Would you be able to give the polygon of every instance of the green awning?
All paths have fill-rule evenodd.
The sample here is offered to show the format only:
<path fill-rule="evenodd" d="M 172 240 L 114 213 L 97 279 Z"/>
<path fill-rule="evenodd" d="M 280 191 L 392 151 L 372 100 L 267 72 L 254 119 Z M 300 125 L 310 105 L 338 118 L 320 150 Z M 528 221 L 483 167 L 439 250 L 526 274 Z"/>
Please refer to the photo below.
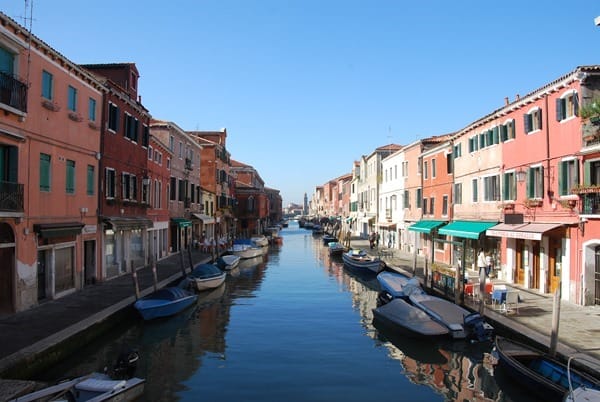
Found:
<path fill-rule="evenodd" d="M 182 228 L 184 227 L 188 227 L 192 226 L 192 222 L 191 221 L 184 218 L 171 218 L 171 221 L 176 224 L 180 227 Z"/>
<path fill-rule="evenodd" d="M 481 233 L 494 226 L 497 225 L 497 222 L 475 221 L 454 221 L 439 229 L 438 233 L 440 234 L 452 236 L 456 237 L 460 237 L 472 239 L 478 239 Z"/>
<path fill-rule="evenodd" d="M 433 220 L 422 220 L 408 227 L 408 230 L 430 234 L 431 230 L 435 229 L 440 226 L 444 225 L 447 221 Z"/>

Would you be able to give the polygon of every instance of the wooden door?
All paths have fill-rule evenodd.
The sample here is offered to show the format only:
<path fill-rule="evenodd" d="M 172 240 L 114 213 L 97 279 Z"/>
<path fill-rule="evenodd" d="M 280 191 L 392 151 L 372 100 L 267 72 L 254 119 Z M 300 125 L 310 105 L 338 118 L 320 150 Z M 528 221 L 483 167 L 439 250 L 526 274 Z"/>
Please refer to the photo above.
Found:
<path fill-rule="evenodd" d="M 528 251 L 523 240 L 524 239 L 516 239 L 516 243 L 515 248 L 516 249 L 515 268 L 513 276 L 514 280 L 514 283 L 523 285 L 524 283 L 525 272 L 524 268 L 526 264 L 528 257 Z"/>
<path fill-rule="evenodd" d="M 562 268 L 562 255 L 561 238 L 553 238 L 551 237 L 549 241 L 549 262 L 548 271 L 547 286 L 549 293 L 553 294 L 560 285 L 561 280 Z"/>
<path fill-rule="evenodd" d="M 532 264 L 530 268 L 531 282 L 529 287 L 533 289 L 540 289 L 540 280 L 539 282 L 540 274 L 540 241 L 533 241 L 532 248 L 532 258 L 533 256 Z"/>

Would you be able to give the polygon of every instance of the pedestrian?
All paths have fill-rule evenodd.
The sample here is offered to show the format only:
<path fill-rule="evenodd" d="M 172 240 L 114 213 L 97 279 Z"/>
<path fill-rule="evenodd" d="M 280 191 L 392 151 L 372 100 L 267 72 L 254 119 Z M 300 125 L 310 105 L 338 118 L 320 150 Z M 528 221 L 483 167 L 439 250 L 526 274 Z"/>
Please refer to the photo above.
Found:
<path fill-rule="evenodd" d="M 376 235 L 376 248 L 379 248 L 380 236 L 379 232 L 377 232 Z"/>
<path fill-rule="evenodd" d="M 489 277 L 491 273 L 492 269 L 492 259 L 490 255 L 489 254 L 485 256 L 486 264 L 485 271 L 486 277 Z"/>
<path fill-rule="evenodd" d="M 480 282 L 484 282 L 485 280 L 487 264 L 485 252 L 484 252 L 483 248 L 480 248 L 479 251 L 477 259 L 477 264 L 479 272 Z"/>
<path fill-rule="evenodd" d="M 369 237 L 370 249 L 373 249 L 375 244 L 376 236 L 375 232 L 371 232 L 371 233 Z"/>

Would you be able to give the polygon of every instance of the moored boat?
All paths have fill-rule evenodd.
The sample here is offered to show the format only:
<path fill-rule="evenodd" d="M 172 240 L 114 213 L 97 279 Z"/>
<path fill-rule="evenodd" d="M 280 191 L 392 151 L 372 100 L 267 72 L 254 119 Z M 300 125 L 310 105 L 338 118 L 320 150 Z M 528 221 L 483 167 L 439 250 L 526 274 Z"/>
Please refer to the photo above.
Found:
<path fill-rule="evenodd" d="M 187 278 L 191 286 L 196 290 L 200 291 L 208 289 L 212 289 L 220 286 L 226 280 L 226 273 L 213 264 L 197 264 Z"/>
<path fill-rule="evenodd" d="M 247 244 L 234 244 L 230 249 L 226 250 L 231 254 L 239 256 L 242 259 L 247 259 L 252 258 L 263 255 L 263 247 L 258 247 Z"/>
<path fill-rule="evenodd" d="M 215 262 L 215 263 L 219 269 L 228 271 L 233 269 L 237 267 L 238 266 L 241 259 L 240 257 L 236 255 L 231 254 L 229 255 L 224 255 L 219 257 Z"/>
<path fill-rule="evenodd" d="M 336 242 L 330 242 L 328 243 L 328 247 L 329 255 L 332 256 L 341 256 L 346 250 L 342 243 Z"/>
<path fill-rule="evenodd" d="M 187 290 L 180 287 L 173 286 L 160 289 L 141 298 L 134 303 L 134 307 L 142 316 L 145 320 L 149 320 L 158 318 L 171 316 L 176 314 L 193 304 L 197 299 L 197 295 Z"/>
<path fill-rule="evenodd" d="M 383 269 L 384 265 L 380 258 L 368 255 L 364 250 L 352 249 L 348 251 L 343 253 L 342 256 L 345 265 L 351 268 L 364 272 L 368 272 L 373 274 L 377 274 Z"/>
<path fill-rule="evenodd" d="M 536 348 L 498 335 L 495 340 L 494 352 L 497 356 L 499 366 L 509 376 L 544 400 L 549 401 L 578 400 L 573 398 L 586 390 L 600 390 L 600 380 L 573 368 L 544 352 Z M 577 395 L 569 390 L 578 390 Z"/>
<path fill-rule="evenodd" d="M 335 236 L 327 234 L 324 234 L 322 237 L 323 244 L 326 245 L 327 245 L 332 242 L 337 242 L 338 240 Z"/>
<path fill-rule="evenodd" d="M 396 328 L 405 335 L 418 337 L 425 336 L 431 337 L 448 335 L 449 331 L 447 327 L 434 320 L 426 313 L 420 309 L 411 305 L 402 299 L 398 298 L 373 310 L 374 317 Z"/>

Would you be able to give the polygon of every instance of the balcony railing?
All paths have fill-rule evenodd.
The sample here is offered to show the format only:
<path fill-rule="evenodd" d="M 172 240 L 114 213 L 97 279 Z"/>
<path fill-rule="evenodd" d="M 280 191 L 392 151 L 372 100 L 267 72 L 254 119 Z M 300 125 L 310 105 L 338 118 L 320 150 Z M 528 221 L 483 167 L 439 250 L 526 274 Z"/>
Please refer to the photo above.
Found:
<path fill-rule="evenodd" d="M 0 71 L 0 102 L 11 107 L 19 110 L 23 112 L 27 112 L 27 87 L 25 83 L 21 82 L 10 75 Z"/>
<path fill-rule="evenodd" d="M 11 182 L 0 181 L 0 211 L 23 212 L 24 200 L 24 185 L 22 184 Z"/>
<path fill-rule="evenodd" d="M 591 193 L 579 194 L 582 201 L 582 206 L 581 215 L 589 215 L 600 214 L 600 193 Z"/>

